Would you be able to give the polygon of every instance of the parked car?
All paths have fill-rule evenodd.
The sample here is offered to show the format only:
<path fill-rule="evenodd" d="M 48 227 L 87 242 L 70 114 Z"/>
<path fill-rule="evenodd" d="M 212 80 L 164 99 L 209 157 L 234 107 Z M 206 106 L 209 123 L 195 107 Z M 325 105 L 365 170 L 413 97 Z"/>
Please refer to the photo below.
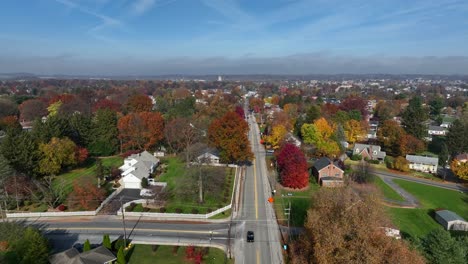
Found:
<path fill-rule="evenodd" d="M 140 192 L 140 196 L 145 197 L 151 197 L 155 195 L 155 194 L 152 190 L 148 189 L 142 189 Z"/>

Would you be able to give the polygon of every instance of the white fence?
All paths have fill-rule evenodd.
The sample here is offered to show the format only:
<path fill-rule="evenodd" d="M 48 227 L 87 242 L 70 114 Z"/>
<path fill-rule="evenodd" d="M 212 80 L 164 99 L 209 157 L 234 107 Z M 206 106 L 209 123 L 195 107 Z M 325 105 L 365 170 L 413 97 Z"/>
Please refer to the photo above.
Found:
<path fill-rule="evenodd" d="M 124 189 L 120 187 L 114 191 L 111 195 L 106 198 L 96 210 L 92 211 L 87 211 L 65 212 L 49 212 L 17 213 L 6 213 L 6 217 L 9 218 L 22 218 L 45 217 L 55 217 L 78 216 L 94 216 L 113 198 Z"/>
<path fill-rule="evenodd" d="M 167 219 L 207 219 L 211 217 L 226 211 L 232 208 L 233 200 L 235 199 L 234 194 L 236 193 L 234 189 L 238 185 L 234 183 L 233 191 L 230 204 L 224 207 L 218 209 L 210 213 L 204 214 L 190 214 L 168 213 L 163 213 L 141 212 L 125 212 L 125 216 L 142 217 L 162 218 Z M 143 204 L 151 200 L 143 199 L 139 199 L 141 200 L 136 200 L 128 202 L 123 205 L 124 208 L 128 207 L 132 203 L 139 204 Z M 239 180 L 238 173 L 238 166 L 232 165 L 236 168 L 234 181 L 235 183 Z M 122 208 L 119 209 L 116 215 L 122 216 Z"/>

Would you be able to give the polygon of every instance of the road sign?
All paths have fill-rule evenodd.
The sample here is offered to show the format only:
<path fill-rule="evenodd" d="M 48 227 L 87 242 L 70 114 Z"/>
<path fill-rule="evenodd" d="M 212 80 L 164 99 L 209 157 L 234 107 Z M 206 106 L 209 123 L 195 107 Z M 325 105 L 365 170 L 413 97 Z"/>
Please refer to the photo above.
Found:
<path fill-rule="evenodd" d="M 273 203 L 274 200 L 273 197 L 269 197 L 268 200 L 269 203 Z"/>

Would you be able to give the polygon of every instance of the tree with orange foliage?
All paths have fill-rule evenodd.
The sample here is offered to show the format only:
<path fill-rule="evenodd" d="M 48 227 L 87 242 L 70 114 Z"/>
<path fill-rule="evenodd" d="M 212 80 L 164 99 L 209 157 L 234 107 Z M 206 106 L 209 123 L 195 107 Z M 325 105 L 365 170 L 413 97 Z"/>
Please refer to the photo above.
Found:
<path fill-rule="evenodd" d="M 410 248 L 407 242 L 403 240 L 399 240 L 386 236 L 384 227 L 391 225 L 379 201 L 378 196 L 364 189 L 359 192 L 349 186 L 338 189 L 322 188 L 314 194 L 312 208 L 308 209 L 305 227 L 305 234 L 291 246 L 292 264 L 305 263 L 404 263 L 420 264 L 425 263 L 424 258 L 415 250 Z"/>
<path fill-rule="evenodd" d="M 283 111 L 277 111 L 273 113 L 272 124 L 273 127 L 280 126 L 280 125 L 284 127 L 287 131 L 291 131 L 293 128 L 292 122 L 291 121 L 288 115 Z"/>
<path fill-rule="evenodd" d="M 99 205 L 105 198 L 105 193 L 104 189 L 98 188 L 90 179 L 86 178 L 81 178 L 73 181 L 73 190 L 69 197 L 70 206 L 74 207 L 78 209 L 91 210 L 95 210 Z"/>
<path fill-rule="evenodd" d="M 425 145 L 423 141 L 409 134 L 405 134 L 401 136 L 400 141 L 400 155 L 404 156 L 407 154 L 415 154 L 421 152 L 425 150 Z"/>
<path fill-rule="evenodd" d="M 235 163 L 251 161 L 253 157 L 253 153 L 251 152 L 250 143 L 247 136 L 249 128 L 247 122 L 234 112 L 228 112 L 223 117 L 213 120 L 208 130 L 208 139 L 210 145 L 217 148 L 220 152 L 221 161 L 229 163 Z"/>
<path fill-rule="evenodd" d="M 128 99 L 126 106 L 127 110 L 130 112 L 138 113 L 139 112 L 151 112 L 153 107 L 151 99 L 147 96 L 142 94 L 136 94 Z"/>
<path fill-rule="evenodd" d="M 249 105 L 250 109 L 252 109 L 257 113 L 262 112 L 264 107 L 264 103 L 263 99 L 254 97 L 251 97 L 249 101 Z"/>
<path fill-rule="evenodd" d="M 119 119 L 118 124 L 119 136 L 121 143 L 122 150 L 127 149 L 140 150 L 153 148 L 163 139 L 164 123 L 162 115 L 158 112 L 142 112 L 138 113 L 131 113 Z"/>
<path fill-rule="evenodd" d="M 117 102 L 112 100 L 106 99 L 101 99 L 96 102 L 93 107 L 93 112 L 97 112 L 99 110 L 104 109 L 108 109 L 115 112 L 119 112 L 121 111 L 121 107 L 120 103 Z"/>
<path fill-rule="evenodd" d="M 287 115 L 289 119 L 292 126 L 294 127 L 298 114 L 298 105 L 293 103 L 288 103 L 283 106 L 283 110 Z"/>

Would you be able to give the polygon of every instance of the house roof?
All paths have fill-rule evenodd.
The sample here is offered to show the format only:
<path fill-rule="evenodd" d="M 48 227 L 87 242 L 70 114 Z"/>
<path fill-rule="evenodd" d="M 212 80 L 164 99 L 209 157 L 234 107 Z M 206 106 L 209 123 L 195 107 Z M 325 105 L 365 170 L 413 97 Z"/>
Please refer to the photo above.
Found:
<path fill-rule="evenodd" d="M 333 162 L 327 157 L 322 157 L 314 163 L 313 167 L 319 171 L 331 164 L 333 164 L 338 168 L 341 170 L 341 169 L 338 164 L 338 162 Z"/>
<path fill-rule="evenodd" d="M 406 158 L 409 162 L 414 163 L 424 164 L 433 165 L 438 165 L 438 158 L 421 156 L 415 155 L 406 155 Z"/>
<path fill-rule="evenodd" d="M 431 131 L 441 131 L 441 132 L 446 130 L 446 128 L 439 126 L 429 126 L 428 130 Z"/>
<path fill-rule="evenodd" d="M 116 258 L 110 250 L 103 246 L 100 246 L 94 249 L 81 253 L 75 248 L 72 248 L 65 251 L 53 255 L 49 258 L 50 264 L 101 264 L 115 260 Z"/>
<path fill-rule="evenodd" d="M 148 173 L 149 173 L 153 165 L 159 163 L 159 160 L 150 153 L 148 151 L 144 151 L 142 152 L 137 154 L 133 154 L 126 158 L 126 160 L 135 160 L 136 162 L 130 167 L 126 167 L 126 165 L 121 166 L 121 169 L 125 169 L 123 175 L 127 175 L 131 173 L 133 175 L 141 180 L 145 177 L 148 177 Z"/>
<path fill-rule="evenodd" d="M 462 153 L 464 154 L 460 154 L 455 157 L 455 159 L 457 159 L 459 161 L 464 161 L 468 160 L 468 153 Z"/>
<path fill-rule="evenodd" d="M 454 212 L 447 210 L 438 210 L 440 211 L 436 211 L 437 216 L 438 215 L 447 222 L 460 220 L 461 221 L 465 221 L 465 219 L 464 219 L 460 216 Z"/>
<path fill-rule="evenodd" d="M 356 143 L 354 146 L 353 151 L 354 152 L 355 152 L 357 148 L 361 154 L 363 150 L 367 149 L 368 152 L 371 156 L 379 158 L 385 158 L 387 152 L 381 151 L 381 147 L 378 145 L 373 145 Z M 375 154 L 372 152 L 376 151 L 377 153 Z"/>

